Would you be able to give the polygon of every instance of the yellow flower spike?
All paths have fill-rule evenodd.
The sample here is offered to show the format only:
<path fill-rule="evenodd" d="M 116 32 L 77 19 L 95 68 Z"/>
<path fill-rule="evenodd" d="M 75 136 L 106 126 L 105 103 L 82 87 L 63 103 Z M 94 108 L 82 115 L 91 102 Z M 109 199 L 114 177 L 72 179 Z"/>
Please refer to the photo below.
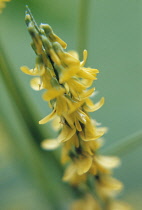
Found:
<path fill-rule="evenodd" d="M 80 66 L 83 67 L 85 65 L 87 58 L 88 54 L 87 50 L 84 50 L 83 53 L 83 60 L 84 61 L 80 62 Z"/>
<path fill-rule="evenodd" d="M 87 59 L 87 50 L 83 50 L 83 61 L 80 62 L 78 55 L 75 51 L 66 52 L 62 49 L 66 47 L 66 43 L 57 36 L 49 25 L 45 24 L 37 25 L 29 9 L 27 7 L 26 18 L 26 24 L 33 40 L 32 46 L 38 57 L 35 68 L 31 70 L 27 67 L 21 67 L 21 70 L 25 73 L 34 76 L 40 76 L 31 80 L 31 85 L 35 90 L 46 89 L 46 91 L 43 95 L 44 100 L 48 101 L 49 106 L 53 109 L 50 114 L 39 121 L 39 124 L 43 124 L 53 119 L 58 117 L 58 121 L 56 123 L 55 130 L 60 129 L 60 133 L 57 139 L 44 140 L 41 145 L 43 149 L 52 150 L 58 148 L 62 143 L 62 149 L 61 160 L 63 164 L 67 163 L 68 165 L 62 180 L 69 182 L 72 185 L 82 190 L 88 190 L 89 185 L 85 185 L 89 179 L 88 175 L 92 175 L 97 186 L 96 193 L 100 194 L 100 198 L 102 198 L 103 207 L 108 207 L 109 210 L 114 210 L 109 208 L 113 198 L 122 188 L 122 184 L 117 180 L 111 177 L 112 169 L 119 165 L 121 161 L 116 157 L 109 157 L 98 155 L 98 150 L 102 144 L 100 137 L 106 132 L 106 128 L 96 127 L 100 125 L 93 121 L 88 114 L 88 112 L 93 112 L 99 109 L 104 103 L 104 97 L 94 105 L 92 101 L 89 97 L 96 94 L 95 88 L 88 89 L 97 78 L 98 70 L 84 67 Z M 84 196 L 88 203 L 85 209 L 85 202 L 81 208 L 81 210 L 92 209 L 100 210 L 100 208 L 91 196 Z M 110 201 L 106 203 L 109 206 L 105 206 L 105 201 Z"/>
<path fill-rule="evenodd" d="M 36 77 L 32 79 L 31 78 L 30 84 L 32 88 L 33 89 L 37 91 L 44 89 L 43 88 L 42 82 L 40 77 Z"/>
<path fill-rule="evenodd" d="M 81 156 L 80 158 L 75 161 L 78 175 L 81 175 L 87 172 L 88 172 L 89 168 L 90 169 L 92 162 L 92 157 L 90 156 Z"/>
<path fill-rule="evenodd" d="M 53 119 L 56 115 L 56 110 L 53 110 L 52 112 L 41 120 L 40 119 L 39 124 L 44 124 Z"/>
<path fill-rule="evenodd" d="M 41 144 L 41 147 L 46 150 L 53 150 L 59 147 L 60 143 L 55 139 L 50 139 L 52 140 L 49 139 L 44 140 Z"/>
<path fill-rule="evenodd" d="M 59 136 L 58 137 L 58 141 L 61 142 L 66 142 L 68 140 L 75 134 L 76 130 L 75 128 L 70 128 L 68 125 L 64 124 L 61 132 Z"/>
<path fill-rule="evenodd" d="M 96 111 L 102 107 L 104 103 L 104 97 L 102 97 L 100 101 L 95 104 L 93 104 L 93 103 L 88 97 L 85 101 L 85 106 L 84 104 L 83 109 L 87 112 L 92 112 Z"/>

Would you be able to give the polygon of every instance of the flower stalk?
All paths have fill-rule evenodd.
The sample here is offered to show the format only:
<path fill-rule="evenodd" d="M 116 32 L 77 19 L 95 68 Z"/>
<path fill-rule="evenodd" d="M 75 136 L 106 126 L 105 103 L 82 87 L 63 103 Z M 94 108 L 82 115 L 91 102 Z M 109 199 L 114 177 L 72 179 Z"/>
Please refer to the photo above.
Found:
<path fill-rule="evenodd" d="M 119 206 L 124 207 L 123 209 L 128 209 L 125 205 L 118 202 L 114 198 L 122 188 L 122 183 L 112 177 L 112 169 L 120 165 L 120 161 L 118 157 L 104 156 L 99 154 L 99 149 L 102 145 L 102 140 L 101 138 L 106 131 L 106 128 L 101 127 L 95 120 L 91 119 L 89 112 L 97 111 L 104 103 L 104 98 L 95 104 L 93 102 L 90 98 L 95 92 L 94 88 L 88 89 L 92 86 L 93 81 L 97 79 L 98 69 L 86 68 L 85 65 L 87 58 L 87 51 L 83 50 L 83 61 L 80 61 L 78 54 L 74 51 L 69 52 L 65 51 L 67 44 L 54 33 L 51 27 L 47 24 L 40 24 L 38 27 L 29 9 L 27 9 L 25 18 L 28 30 L 32 38 L 32 47 L 36 54 L 36 63 L 34 68 L 30 69 L 25 66 L 21 67 L 21 70 L 28 75 L 35 76 L 31 81 L 31 87 L 35 90 L 39 90 L 44 89 L 43 99 L 48 102 L 51 109 L 51 113 L 38 122 L 43 125 L 53 119 L 53 128 L 60 131 L 57 139 L 45 139 L 42 143 L 43 149 L 52 150 L 62 146 L 61 159 L 62 164 L 66 165 L 66 169 L 63 177 L 63 181 L 70 183 L 73 187 L 83 191 L 83 198 L 72 205 L 72 209 L 105 209 L 110 210 L 115 209 Z M 91 194 L 92 185 L 94 189 L 95 187 L 96 197 Z M 91 175 L 91 185 L 90 187 L 88 180 Z"/>

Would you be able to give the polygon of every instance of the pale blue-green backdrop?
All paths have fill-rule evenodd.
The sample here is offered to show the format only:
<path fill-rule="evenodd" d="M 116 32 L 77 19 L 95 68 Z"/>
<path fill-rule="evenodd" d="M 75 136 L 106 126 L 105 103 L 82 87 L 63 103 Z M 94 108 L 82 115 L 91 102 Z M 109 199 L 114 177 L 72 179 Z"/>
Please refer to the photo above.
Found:
<path fill-rule="evenodd" d="M 3 61 L 10 70 L 13 76 L 6 74 L 12 82 L 12 77 L 15 78 L 10 87 L 2 75 L 0 79 L 0 85 L 1 95 L 0 100 L 1 116 L 0 131 L 1 154 L 0 156 L 2 160 L 0 181 L 2 186 L 0 192 L 0 201 L 3 210 L 13 210 L 66 209 L 68 204 L 72 201 L 74 194 L 67 185 L 61 182 L 63 171 L 60 167 L 58 159 L 58 152 L 42 152 L 39 145 L 43 138 L 57 136 L 51 129 L 50 123 L 45 125 L 38 125 L 38 121 L 43 117 L 50 112 L 46 102 L 41 99 L 42 92 L 36 92 L 31 89 L 29 84 L 30 80 L 30 76 L 23 74 L 20 70 L 20 66 L 25 65 L 33 68 L 35 60 L 35 55 L 30 46 L 31 39 L 27 31 L 24 21 L 25 5 L 28 4 L 38 24 L 42 22 L 50 24 L 56 34 L 60 36 L 64 41 L 68 43 L 68 50 L 77 50 L 79 41 L 81 34 L 79 33 L 80 15 L 80 0 L 55 0 L 49 1 L 43 0 L 25 1 L 12 0 L 7 5 L 0 17 L 0 56 L 6 55 Z M 142 175 L 141 157 L 142 149 L 140 140 L 142 137 L 142 61 L 142 0 L 88 0 L 88 12 L 83 12 L 88 24 L 84 23 L 84 32 L 87 36 L 87 43 L 84 44 L 88 51 L 88 57 L 87 66 L 100 69 L 98 79 L 94 84 L 99 94 L 92 100 L 97 101 L 103 96 L 105 97 L 105 104 L 99 111 L 92 113 L 92 117 L 103 125 L 108 127 L 108 132 L 105 136 L 105 143 L 103 151 L 106 155 L 112 153 L 118 155 L 122 158 L 122 164 L 120 168 L 115 171 L 115 176 L 121 180 L 125 186 L 124 190 L 119 197 L 133 205 L 134 209 L 140 210 L 142 205 L 141 197 L 142 193 L 142 183 L 141 179 Z M 25 122 L 24 116 L 31 118 L 29 114 L 21 114 L 15 100 L 11 96 L 11 86 L 15 87 L 15 83 L 18 83 L 18 90 L 20 87 L 19 100 L 23 94 L 28 105 L 37 127 L 30 132 L 28 127 Z M 43 135 L 36 138 L 36 128 L 38 128 Z"/>

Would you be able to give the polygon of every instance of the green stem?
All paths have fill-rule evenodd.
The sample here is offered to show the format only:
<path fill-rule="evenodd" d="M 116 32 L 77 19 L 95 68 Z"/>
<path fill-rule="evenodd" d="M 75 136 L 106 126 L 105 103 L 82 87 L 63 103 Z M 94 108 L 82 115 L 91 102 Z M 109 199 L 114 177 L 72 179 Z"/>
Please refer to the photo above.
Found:
<path fill-rule="evenodd" d="M 123 156 L 130 153 L 133 150 L 139 147 L 142 143 L 142 131 L 141 131 L 139 132 L 138 132 L 132 135 L 131 136 L 124 139 L 115 144 L 114 144 L 111 146 L 105 149 L 103 149 L 103 152 L 113 155 L 116 155 Z"/>
<path fill-rule="evenodd" d="M 79 17 L 78 32 L 78 52 L 81 57 L 82 55 L 83 50 L 87 48 L 88 44 L 87 41 L 88 43 L 87 39 L 88 35 L 88 24 L 89 12 L 89 8 L 90 0 L 80 0 L 79 7 Z"/>

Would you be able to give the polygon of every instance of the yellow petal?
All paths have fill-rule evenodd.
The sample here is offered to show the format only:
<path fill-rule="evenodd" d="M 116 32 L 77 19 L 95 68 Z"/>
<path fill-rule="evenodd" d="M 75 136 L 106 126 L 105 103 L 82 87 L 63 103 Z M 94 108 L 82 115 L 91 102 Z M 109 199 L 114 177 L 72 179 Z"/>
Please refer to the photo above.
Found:
<path fill-rule="evenodd" d="M 59 136 L 58 137 L 58 141 L 60 142 L 64 142 L 68 140 L 75 134 L 76 130 L 75 128 L 71 128 L 65 124 L 65 126 L 64 124 L 61 132 Z"/>
<path fill-rule="evenodd" d="M 79 60 L 79 56 L 77 52 L 75 51 L 69 51 L 67 52 L 75 58 Z"/>
<path fill-rule="evenodd" d="M 99 70 L 97 69 L 88 68 L 82 67 L 83 70 L 87 72 L 96 77 L 96 74 L 99 73 Z"/>
<path fill-rule="evenodd" d="M 77 74 L 78 77 L 91 80 L 95 80 L 95 77 L 89 73 L 84 71 L 80 69 L 80 70 Z"/>
<path fill-rule="evenodd" d="M 90 120 L 86 113 L 84 112 L 80 109 L 78 109 L 75 113 L 77 118 L 81 123 L 86 124 L 86 122 Z"/>
<path fill-rule="evenodd" d="M 77 165 L 77 172 L 80 176 L 81 175 L 85 173 L 90 169 L 92 162 L 92 157 L 90 156 L 87 157 L 81 156 L 79 160 L 78 159 L 76 163 Z"/>
<path fill-rule="evenodd" d="M 56 116 L 56 111 L 54 109 L 51 113 L 41 120 L 40 119 L 39 124 L 44 124 L 51 120 L 52 119 Z"/>
<path fill-rule="evenodd" d="M 73 56 L 69 53 L 65 52 L 62 50 L 58 48 L 58 50 L 56 51 L 58 55 L 62 61 L 63 64 L 65 64 L 65 66 L 72 67 L 78 66 L 79 69 L 80 67 L 80 62 L 77 58 Z"/>
<path fill-rule="evenodd" d="M 95 158 L 94 158 L 97 163 L 98 164 L 102 167 L 107 169 L 111 169 L 116 167 L 120 165 L 120 159 L 117 157 L 115 157 L 111 156 L 113 157 L 109 156 L 95 156 Z"/>
<path fill-rule="evenodd" d="M 82 79 L 82 85 L 83 83 L 86 87 L 87 88 L 88 88 L 92 85 L 93 81 L 92 79 Z"/>
<path fill-rule="evenodd" d="M 104 103 L 104 97 L 102 97 L 100 101 L 93 105 L 89 102 L 92 100 L 88 99 L 87 98 L 86 103 L 83 107 L 86 112 L 92 112 L 96 111 L 102 107 Z"/>
<path fill-rule="evenodd" d="M 109 188 L 111 190 L 117 190 L 115 191 L 119 190 L 118 191 L 122 190 L 123 186 L 123 184 L 118 180 L 112 177 L 108 176 L 104 177 L 103 177 L 101 181 L 101 184 L 105 187 Z"/>
<path fill-rule="evenodd" d="M 33 89 L 37 91 L 42 90 L 40 89 L 44 89 L 43 88 L 42 82 L 40 77 L 36 77 L 32 79 L 31 78 L 30 84 L 32 88 Z"/>
<path fill-rule="evenodd" d="M 26 66 L 22 66 L 20 69 L 26 74 L 34 76 L 41 76 L 45 73 L 45 69 L 43 66 L 40 70 L 36 68 L 34 69 L 30 69 Z"/>
<path fill-rule="evenodd" d="M 44 149 L 49 150 L 53 150 L 59 147 L 59 145 L 60 145 L 58 141 L 54 139 L 53 141 L 53 139 L 51 140 L 47 139 L 45 140 L 41 143 L 41 147 Z"/>
<path fill-rule="evenodd" d="M 123 186 L 121 182 L 116 179 L 113 178 L 109 176 L 102 176 L 99 182 L 96 182 L 97 190 L 97 191 L 103 199 L 104 198 L 113 197 L 122 190 Z"/>
<path fill-rule="evenodd" d="M 66 113 L 67 114 L 63 114 L 64 117 L 67 122 L 71 128 L 74 128 L 76 126 L 74 125 L 75 119 L 75 113 L 70 114 Z"/>
<path fill-rule="evenodd" d="M 58 64 L 56 65 L 61 65 L 61 62 L 59 58 L 53 49 L 51 48 L 49 52 L 50 52 L 50 55 L 54 63 Z"/>
<path fill-rule="evenodd" d="M 75 126 L 78 131 L 82 131 L 82 129 L 80 123 L 76 118 L 75 121 Z"/>
<path fill-rule="evenodd" d="M 80 98 L 81 100 L 89 97 L 94 93 L 95 89 L 96 88 L 91 88 L 93 89 L 90 89 L 86 91 L 84 91 L 84 92 L 80 94 Z"/>
<path fill-rule="evenodd" d="M 66 49 L 67 45 L 63 40 L 56 35 L 54 33 L 54 35 L 56 42 L 60 43 L 61 46 L 65 49 Z"/>
<path fill-rule="evenodd" d="M 60 117 L 57 116 L 52 122 L 52 126 L 55 131 L 58 131 L 62 126 Z"/>
<path fill-rule="evenodd" d="M 76 172 L 76 166 L 74 164 L 70 164 L 72 165 L 69 165 L 64 174 L 63 179 L 62 177 L 63 181 L 68 181 L 73 177 Z"/>

